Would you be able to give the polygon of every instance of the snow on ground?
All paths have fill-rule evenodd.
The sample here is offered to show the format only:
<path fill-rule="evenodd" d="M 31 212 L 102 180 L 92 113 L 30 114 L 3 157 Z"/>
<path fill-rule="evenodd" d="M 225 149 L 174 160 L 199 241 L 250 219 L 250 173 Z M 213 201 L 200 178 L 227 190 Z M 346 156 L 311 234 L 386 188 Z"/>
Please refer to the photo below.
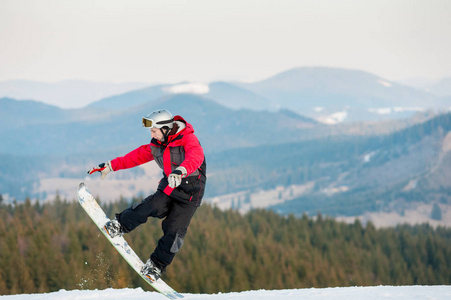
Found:
<path fill-rule="evenodd" d="M 237 293 L 203 294 L 184 294 L 186 300 L 273 300 L 277 298 L 287 300 L 322 300 L 326 299 L 341 300 L 378 300 L 382 299 L 409 300 L 415 299 L 428 300 L 447 300 L 451 299 L 451 286 L 379 286 L 375 287 L 361 287 L 329 288 L 319 289 L 315 288 L 307 289 L 279 290 L 265 291 L 267 290 L 249 291 Z M 63 290 L 56 292 L 44 294 L 32 294 L 0 296 L 0 300 L 77 300 L 98 299 L 121 300 L 165 300 L 167 298 L 156 292 L 145 292 L 141 288 L 133 289 L 125 289 L 87 290 L 77 290 L 69 291 Z"/>

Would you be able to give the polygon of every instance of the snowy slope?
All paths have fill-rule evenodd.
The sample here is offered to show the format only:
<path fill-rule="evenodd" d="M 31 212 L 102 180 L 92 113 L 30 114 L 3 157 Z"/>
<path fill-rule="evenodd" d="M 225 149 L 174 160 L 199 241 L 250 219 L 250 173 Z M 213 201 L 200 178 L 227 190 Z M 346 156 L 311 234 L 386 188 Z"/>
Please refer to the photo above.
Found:
<path fill-rule="evenodd" d="M 451 286 L 378 286 L 376 287 L 351 287 L 345 288 L 305 289 L 269 291 L 262 290 L 256 291 L 249 291 L 237 293 L 229 293 L 209 295 L 207 294 L 184 294 L 186 300 L 195 300 L 199 299 L 212 300 L 273 300 L 277 298 L 287 300 L 321 300 L 325 299 L 342 300 L 374 300 L 387 299 L 406 300 L 417 299 L 440 300 L 447 300 L 451 299 Z M 90 291 L 88 290 L 61 291 L 47 294 L 39 294 L 0 296 L 0 300 L 73 300 L 96 299 L 123 300 L 165 300 L 166 298 L 156 292 L 146 292 L 140 288 L 136 289 L 111 289 Z"/>

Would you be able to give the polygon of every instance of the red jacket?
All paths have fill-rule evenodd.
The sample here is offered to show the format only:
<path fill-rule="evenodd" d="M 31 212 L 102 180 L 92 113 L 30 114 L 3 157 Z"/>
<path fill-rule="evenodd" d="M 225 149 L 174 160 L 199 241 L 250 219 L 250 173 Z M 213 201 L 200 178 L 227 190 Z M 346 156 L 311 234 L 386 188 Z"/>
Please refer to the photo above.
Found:
<path fill-rule="evenodd" d="M 143 145 L 132 151 L 124 156 L 115 158 L 111 162 L 111 166 L 114 171 L 130 168 L 155 160 L 158 165 L 162 168 L 164 176 L 158 188 L 168 195 L 184 200 L 192 201 L 197 195 L 196 203 L 200 204 L 200 201 L 203 195 L 203 190 L 206 179 L 206 164 L 203 149 L 194 133 L 192 125 L 188 123 L 180 116 L 175 116 L 173 120 L 183 123 L 186 128 L 179 129 L 177 133 L 169 136 L 167 143 L 162 143 L 155 139 L 152 139 L 150 144 Z M 186 169 L 187 173 L 186 179 L 182 180 L 182 184 L 176 189 L 171 188 L 167 186 L 167 177 L 177 166 L 182 166 Z M 192 187 L 194 182 L 195 189 Z"/>

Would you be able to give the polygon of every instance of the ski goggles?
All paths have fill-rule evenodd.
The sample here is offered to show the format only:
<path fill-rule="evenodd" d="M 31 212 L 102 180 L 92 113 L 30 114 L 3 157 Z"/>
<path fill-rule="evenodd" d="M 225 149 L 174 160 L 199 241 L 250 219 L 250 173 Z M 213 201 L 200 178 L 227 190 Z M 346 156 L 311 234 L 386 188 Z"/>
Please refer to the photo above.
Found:
<path fill-rule="evenodd" d="M 153 126 L 155 122 L 151 119 L 143 118 L 142 121 L 142 126 L 145 127 L 153 127 Z"/>
<path fill-rule="evenodd" d="M 142 125 L 143 127 L 154 128 L 152 127 L 160 128 L 166 125 L 170 124 L 174 122 L 174 118 L 167 120 L 156 122 L 152 119 L 144 117 L 143 117 L 142 121 Z"/>

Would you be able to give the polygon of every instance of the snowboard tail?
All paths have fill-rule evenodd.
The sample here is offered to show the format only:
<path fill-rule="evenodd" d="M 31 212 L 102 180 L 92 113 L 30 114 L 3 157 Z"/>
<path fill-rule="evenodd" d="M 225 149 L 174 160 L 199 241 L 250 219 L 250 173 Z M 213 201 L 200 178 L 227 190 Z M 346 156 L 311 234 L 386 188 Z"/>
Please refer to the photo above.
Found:
<path fill-rule="evenodd" d="M 156 290 L 168 298 L 173 300 L 182 298 L 184 296 L 174 290 L 161 279 L 154 281 L 150 278 L 141 274 L 140 270 L 144 264 L 122 236 L 111 238 L 104 227 L 105 223 L 110 220 L 106 215 L 103 210 L 89 191 L 83 182 L 79 184 L 78 195 L 78 200 L 80 204 L 96 225 L 105 236 L 122 256 L 135 271 L 150 285 Z"/>

